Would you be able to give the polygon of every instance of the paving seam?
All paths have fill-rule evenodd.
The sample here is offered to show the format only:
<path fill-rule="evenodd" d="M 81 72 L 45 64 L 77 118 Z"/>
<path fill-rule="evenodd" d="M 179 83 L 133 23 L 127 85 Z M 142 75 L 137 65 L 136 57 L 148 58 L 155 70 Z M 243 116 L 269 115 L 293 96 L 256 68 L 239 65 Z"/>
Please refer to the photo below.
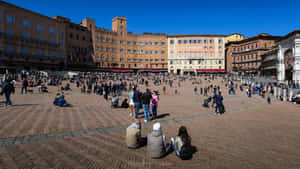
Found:
<path fill-rule="evenodd" d="M 32 143 L 62 139 L 77 137 L 84 136 L 99 134 L 107 132 L 110 132 L 122 130 L 127 129 L 128 125 L 124 126 L 118 126 L 102 128 L 98 128 L 85 130 L 69 131 L 65 132 L 53 133 L 37 135 L 29 136 L 16 137 L 6 138 L 0 138 L 0 147 L 5 147 L 10 145 L 25 144 Z M 209 113 L 211 114 L 205 114 L 197 116 L 191 117 L 178 118 L 159 121 L 161 124 L 176 123 L 193 120 L 208 118 L 210 117 L 217 116 L 217 114 L 213 113 Z M 240 112 L 257 109 L 263 107 L 267 104 L 262 104 L 260 105 L 254 106 L 228 111 L 223 114 L 226 114 Z M 153 125 L 153 123 L 146 123 L 142 125 L 144 126 L 142 127 L 149 127 Z M 274 103 L 277 104 L 281 102 L 279 102 Z"/>

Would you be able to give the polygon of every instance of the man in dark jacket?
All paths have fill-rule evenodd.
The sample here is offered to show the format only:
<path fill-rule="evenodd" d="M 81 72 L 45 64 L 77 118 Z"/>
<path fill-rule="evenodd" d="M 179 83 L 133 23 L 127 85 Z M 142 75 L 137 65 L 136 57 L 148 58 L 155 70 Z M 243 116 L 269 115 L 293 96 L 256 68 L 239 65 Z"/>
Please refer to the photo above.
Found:
<path fill-rule="evenodd" d="M 4 92 L 6 100 L 5 103 L 7 106 L 10 105 L 12 105 L 10 98 L 11 93 L 14 93 L 15 91 L 14 86 L 12 80 L 13 79 L 6 79 L 6 80 L 2 86 L 1 96 Z"/>
<path fill-rule="evenodd" d="M 134 101 L 135 109 L 135 118 L 138 118 L 138 115 L 140 107 L 142 92 L 141 94 L 137 88 L 134 88 L 133 101 Z"/>
<path fill-rule="evenodd" d="M 219 112 L 219 114 L 223 114 L 224 112 L 223 97 L 221 94 L 221 93 L 220 91 L 218 95 L 216 95 L 216 110 L 215 111 L 217 115 Z"/>
<path fill-rule="evenodd" d="M 150 102 L 152 98 L 151 94 L 150 93 L 149 89 L 146 89 L 146 92 L 142 95 L 141 100 L 141 101 L 143 105 L 145 120 L 143 121 L 148 122 L 146 121 L 150 120 L 150 112 L 149 110 Z"/>
<path fill-rule="evenodd" d="M 27 79 L 24 79 L 22 83 L 21 93 L 22 95 L 24 90 L 25 90 L 25 94 L 27 94 L 27 91 L 28 83 Z"/>

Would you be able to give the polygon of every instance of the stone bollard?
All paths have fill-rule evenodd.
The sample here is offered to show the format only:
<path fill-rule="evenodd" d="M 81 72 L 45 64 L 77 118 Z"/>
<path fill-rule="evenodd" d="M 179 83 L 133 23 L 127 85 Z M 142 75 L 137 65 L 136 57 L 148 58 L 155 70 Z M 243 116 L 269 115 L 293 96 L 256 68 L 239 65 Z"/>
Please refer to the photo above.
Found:
<path fill-rule="evenodd" d="M 288 94 L 289 92 L 289 101 L 292 101 L 293 91 L 294 90 L 290 88 Z"/>
<path fill-rule="evenodd" d="M 274 93 L 274 97 L 277 98 L 277 87 L 273 87 Z"/>
<path fill-rule="evenodd" d="M 283 101 L 287 101 L 287 89 L 283 89 Z"/>
<path fill-rule="evenodd" d="M 280 98 L 282 94 L 282 89 L 279 87 L 277 87 L 277 99 L 281 100 L 280 99 Z"/>

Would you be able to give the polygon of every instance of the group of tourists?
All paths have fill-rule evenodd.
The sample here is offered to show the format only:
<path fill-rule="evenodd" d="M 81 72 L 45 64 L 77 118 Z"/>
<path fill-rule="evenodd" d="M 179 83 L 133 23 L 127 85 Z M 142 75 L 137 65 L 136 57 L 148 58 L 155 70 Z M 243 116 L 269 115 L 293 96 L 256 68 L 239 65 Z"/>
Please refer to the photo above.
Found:
<path fill-rule="evenodd" d="M 191 145 L 191 138 L 188 133 L 186 126 L 181 126 L 178 131 L 178 135 L 174 138 L 170 138 L 170 143 L 168 143 L 165 135 L 162 130 L 161 123 L 157 122 L 153 124 L 153 130 L 149 133 L 148 133 L 146 137 L 142 137 L 142 132 L 141 121 L 138 119 L 136 119 L 135 122 L 130 125 L 126 130 L 126 144 L 129 149 L 137 149 L 147 145 L 147 153 L 150 158 L 156 159 L 164 157 L 170 153 L 174 150 L 175 155 L 183 160 L 187 160 L 191 159 L 193 154 L 197 149 Z"/>

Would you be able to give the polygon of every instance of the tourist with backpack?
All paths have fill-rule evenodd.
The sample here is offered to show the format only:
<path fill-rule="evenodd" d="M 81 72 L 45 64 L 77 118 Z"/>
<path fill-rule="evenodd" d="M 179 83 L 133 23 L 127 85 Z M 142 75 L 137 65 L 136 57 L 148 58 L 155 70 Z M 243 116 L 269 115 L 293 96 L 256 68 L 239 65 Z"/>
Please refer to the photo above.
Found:
<path fill-rule="evenodd" d="M 187 160 L 191 159 L 194 151 L 192 146 L 191 145 L 191 138 L 189 135 L 185 126 L 181 126 L 179 129 L 178 134 L 175 139 L 174 141 L 174 138 L 171 138 L 171 142 L 176 156 L 182 159 L 183 160 Z"/>
<path fill-rule="evenodd" d="M 142 104 L 144 112 L 144 116 L 145 118 L 144 122 L 148 122 L 146 121 L 150 120 L 150 109 L 149 111 L 150 102 L 152 98 L 151 93 L 150 95 L 150 90 L 148 89 L 146 89 L 146 92 L 142 94 L 141 99 Z"/>

